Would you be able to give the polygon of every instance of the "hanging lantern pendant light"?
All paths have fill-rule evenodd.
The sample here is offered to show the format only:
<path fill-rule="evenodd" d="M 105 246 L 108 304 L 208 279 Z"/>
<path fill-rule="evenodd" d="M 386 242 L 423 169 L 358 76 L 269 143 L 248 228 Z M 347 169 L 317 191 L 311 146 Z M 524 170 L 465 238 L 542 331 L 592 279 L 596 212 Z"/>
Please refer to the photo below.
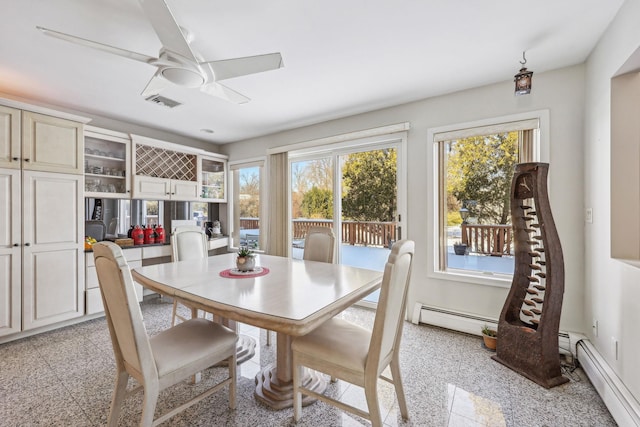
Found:
<path fill-rule="evenodd" d="M 515 95 L 517 96 L 529 94 L 531 92 L 533 71 L 528 71 L 525 65 L 526 63 L 525 52 L 523 52 L 523 61 L 519 61 L 522 66 L 518 73 L 514 76 L 515 88 Z"/>

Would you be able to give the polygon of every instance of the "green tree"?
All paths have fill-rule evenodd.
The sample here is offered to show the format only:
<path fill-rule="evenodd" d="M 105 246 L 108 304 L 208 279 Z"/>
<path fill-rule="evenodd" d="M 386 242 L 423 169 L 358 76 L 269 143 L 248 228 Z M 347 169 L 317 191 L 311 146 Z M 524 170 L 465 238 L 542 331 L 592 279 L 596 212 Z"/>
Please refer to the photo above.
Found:
<path fill-rule="evenodd" d="M 313 219 L 333 219 L 333 192 L 328 189 L 321 189 L 315 186 L 306 192 L 305 191 L 301 204 L 301 209 L 303 217 Z"/>
<path fill-rule="evenodd" d="M 448 142 L 447 191 L 448 195 L 453 195 L 457 201 L 460 208 L 466 200 L 474 200 L 476 205 L 470 208 L 471 216 L 477 217 L 479 223 L 490 224 L 506 224 L 510 222 L 510 194 L 511 182 L 515 165 L 518 161 L 518 132 L 513 132 L 473 137 Z M 448 205 L 453 207 L 452 201 L 448 200 Z"/>
<path fill-rule="evenodd" d="M 240 217 L 259 218 L 260 216 L 260 200 L 259 193 L 260 189 L 258 171 L 257 167 L 255 171 L 251 170 L 240 174 L 240 197 L 239 201 Z"/>
<path fill-rule="evenodd" d="M 395 149 L 382 149 L 350 154 L 344 165 L 342 172 L 343 186 L 342 210 L 344 218 L 359 221 L 393 221 L 396 214 L 397 201 L 396 196 L 397 182 L 396 178 L 397 168 L 397 153 Z"/>

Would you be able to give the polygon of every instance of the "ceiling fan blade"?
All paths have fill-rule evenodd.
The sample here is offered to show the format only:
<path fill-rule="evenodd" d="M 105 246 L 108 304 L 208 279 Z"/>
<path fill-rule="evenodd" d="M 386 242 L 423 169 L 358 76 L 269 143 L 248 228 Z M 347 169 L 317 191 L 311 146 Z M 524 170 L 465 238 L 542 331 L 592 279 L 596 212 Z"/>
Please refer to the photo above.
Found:
<path fill-rule="evenodd" d="M 152 25 L 162 44 L 165 50 L 178 54 L 192 61 L 198 62 L 182 30 L 176 21 L 165 0 L 139 0 L 147 17 Z"/>
<path fill-rule="evenodd" d="M 223 85 L 215 82 L 211 82 L 202 86 L 200 90 L 206 94 L 220 98 L 236 104 L 243 104 L 249 102 L 251 99 Z"/>
<path fill-rule="evenodd" d="M 280 68 L 284 66 L 280 52 L 261 55 L 206 62 L 212 69 L 215 75 L 216 81 L 272 70 Z"/>
<path fill-rule="evenodd" d="M 113 54 L 138 61 L 148 63 L 157 60 L 157 58 L 123 49 L 107 45 L 75 36 L 63 33 L 42 27 L 36 25 L 36 28 L 45 34 L 56 38 L 107 52 Z"/>
<path fill-rule="evenodd" d="M 156 95 L 172 84 L 161 75 L 161 70 L 158 70 L 151 79 L 141 94 L 144 98 L 151 95 Z"/>

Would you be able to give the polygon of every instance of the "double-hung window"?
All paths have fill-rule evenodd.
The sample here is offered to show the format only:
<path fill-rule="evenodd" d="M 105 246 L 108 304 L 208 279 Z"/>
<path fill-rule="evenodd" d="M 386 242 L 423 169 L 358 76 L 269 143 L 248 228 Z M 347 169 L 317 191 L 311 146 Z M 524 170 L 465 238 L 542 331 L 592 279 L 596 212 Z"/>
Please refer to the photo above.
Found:
<path fill-rule="evenodd" d="M 434 263 L 435 271 L 468 275 L 507 277 L 514 273 L 514 246 L 510 208 L 511 181 L 516 163 L 539 161 L 540 118 L 521 120 L 497 122 L 479 126 L 455 128 L 433 133 L 437 163 L 437 225 L 437 258 Z"/>

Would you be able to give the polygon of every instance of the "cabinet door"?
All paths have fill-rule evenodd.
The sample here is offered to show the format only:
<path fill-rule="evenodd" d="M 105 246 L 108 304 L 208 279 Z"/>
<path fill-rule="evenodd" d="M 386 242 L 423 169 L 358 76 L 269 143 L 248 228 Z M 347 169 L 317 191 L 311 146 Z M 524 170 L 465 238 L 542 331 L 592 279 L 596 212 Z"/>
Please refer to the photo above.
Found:
<path fill-rule="evenodd" d="M 21 133 L 20 124 L 20 110 L 15 109 L 3 106 L 0 106 L 0 167 L 20 169 L 21 165 L 20 156 Z"/>
<path fill-rule="evenodd" d="M 64 173 L 83 174 L 83 124 L 37 113 L 24 111 L 22 115 L 22 134 L 23 140 L 22 149 L 23 169 Z"/>
<path fill-rule="evenodd" d="M 203 201 L 218 202 L 226 202 L 226 161 L 219 159 L 202 157 L 200 163 L 200 174 L 199 172 L 201 189 L 200 196 Z"/>
<path fill-rule="evenodd" d="M 0 336 L 15 333 L 21 331 L 21 299 L 21 255 L 22 251 L 21 230 L 22 215 L 21 217 L 20 171 L 9 169 L 0 169 Z"/>
<path fill-rule="evenodd" d="M 158 178 L 139 175 L 135 175 L 133 178 L 133 192 L 132 197 L 136 199 L 171 200 L 171 180 L 166 178 Z"/>
<path fill-rule="evenodd" d="M 198 194 L 198 182 L 192 181 L 171 180 L 171 200 L 194 201 L 199 199 Z"/>
<path fill-rule="evenodd" d="M 85 125 L 84 140 L 85 197 L 106 198 L 131 198 L 130 175 L 130 139 L 127 134 L 96 128 Z"/>
<path fill-rule="evenodd" d="M 23 331 L 82 316 L 85 312 L 84 285 L 84 265 L 82 175 L 52 173 L 23 170 Z"/>

